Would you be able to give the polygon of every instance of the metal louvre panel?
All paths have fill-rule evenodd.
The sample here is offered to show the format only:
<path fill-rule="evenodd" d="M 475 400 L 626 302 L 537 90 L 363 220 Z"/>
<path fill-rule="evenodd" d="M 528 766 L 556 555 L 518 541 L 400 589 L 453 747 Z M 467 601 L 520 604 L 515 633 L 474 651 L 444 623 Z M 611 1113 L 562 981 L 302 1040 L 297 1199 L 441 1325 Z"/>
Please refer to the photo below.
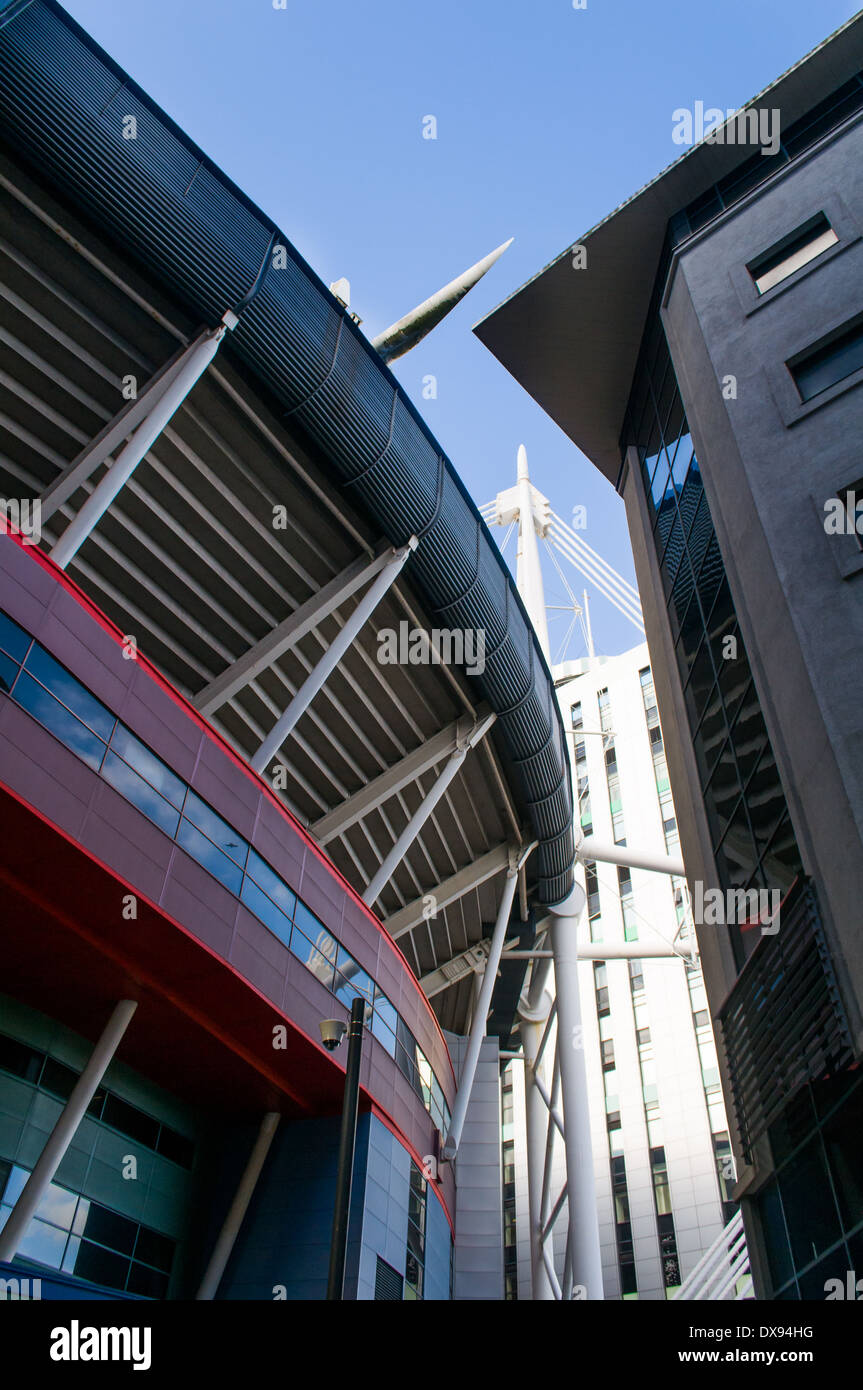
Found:
<path fill-rule="evenodd" d="M 847 1067 L 854 1059 L 853 1047 L 812 883 L 806 881 L 782 910 L 778 933 L 764 937 L 744 967 L 719 1016 L 739 1128 L 747 1154 L 801 1085 Z"/>
<path fill-rule="evenodd" d="M 285 268 L 271 267 L 224 349 L 254 371 L 270 397 L 282 403 L 290 426 L 299 423 L 341 481 L 394 544 L 417 532 L 423 539 L 407 570 L 431 614 L 442 611 L 445 625 L 487 630 L 486 672 L 473 678 L 479 694 L 500 714 L 494 737 L 503 757 L 522 761 L 512 772 L 540 845 L 534 861 L 546 902 L 564 897 L 572 883 L 572 806 L 566 754 L 551 678 L 505 565 L 448 460 L 386 367 L 289 242 L 280 236 L 288 257 Z M 57 186 L 80 215 L 101 230 L 196 317 L 213 325 L 254 286 L 276 229 L 51 0 L 35 0 L 0 23 L 0 127 L 13 148 Z M 136 116 L 138 140 L 122 139 L 124 115 Z M 446 614 L 458 602 L 458 623 Z"/>

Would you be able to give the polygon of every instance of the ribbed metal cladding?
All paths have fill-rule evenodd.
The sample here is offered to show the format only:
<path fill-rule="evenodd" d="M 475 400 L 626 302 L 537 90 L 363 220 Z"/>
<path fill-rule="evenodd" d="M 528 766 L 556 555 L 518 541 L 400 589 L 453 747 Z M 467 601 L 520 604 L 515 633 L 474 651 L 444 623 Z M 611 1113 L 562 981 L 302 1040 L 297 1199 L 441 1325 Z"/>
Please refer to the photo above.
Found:
<path fill-rule="evenodd" d="M 282 403 L 288 426 L 300 428 L 328 460 L 334 476 L 394 544 L 420 534 L 421 545 L 410 561 L 410 575 L 432 617 L 440 613 L 440 625 L 486 631 L 486 670 L 473 678 L 478 694 L 500 715 L 493 734 L 538 845 L 532 864 L 542 902 L 554 903 L 571 889 L 574 844 L 569 764 L 550 674 L 505 564 L 452 466 L 414 408 L 358 329 L 284 237 L 285 265 L 268 273 L 225 348 L 258 376 L 270 398 Z M 0 0 L 0 129 L 13 150 L 44 175 L 73 208 L 172 293 L 189 313 L 212 325 L 237 306 L 258 275 L 277 229 L 92 41 L 53 0 L 3 6 Z M 123 139 L 123 120 L 133 114 L 137 122 L 137 139 Z"/>
<path fill-rule="evenodd" d="M 762 937 L 721 1010 L 719 1020 L 732 1089 L 736 1116 L 747 1160 L 754 1145 L 802 1085 L 843 1071 L 854 1059 L 853 1046 L 812 884 L 806 880 L 782 908 L 778 933 Z"/>

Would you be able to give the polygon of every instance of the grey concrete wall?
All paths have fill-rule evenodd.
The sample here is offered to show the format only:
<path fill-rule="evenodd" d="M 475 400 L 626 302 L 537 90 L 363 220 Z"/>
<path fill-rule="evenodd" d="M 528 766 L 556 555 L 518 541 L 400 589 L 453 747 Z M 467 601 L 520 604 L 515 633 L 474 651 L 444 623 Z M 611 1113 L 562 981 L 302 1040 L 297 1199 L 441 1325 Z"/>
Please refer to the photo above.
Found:
<path fill-rule="evenodd" d="M 738 616 L 806 870 L 815 879 L 840 980 L 859 1048 L 863 1043 L 863 938 L 858 908 L 863 895 L 863 700 L 863 557 L 852 537 L 825 534 L 823 502 L 863 475 L 860 440 L 863 417 L 863 372 L 803 405 L 786 363 L 863 309 L 863 123 L 859 119 L 792 164 L 679 249 L 669 275 L 664 322 Z M 839 243 L 764 296 L 758 297 L 746 264 L 823 210 L 839 235 Z M 723 397 L 722 384 L 730 375 L 736 378 L 737 399 Z"/>

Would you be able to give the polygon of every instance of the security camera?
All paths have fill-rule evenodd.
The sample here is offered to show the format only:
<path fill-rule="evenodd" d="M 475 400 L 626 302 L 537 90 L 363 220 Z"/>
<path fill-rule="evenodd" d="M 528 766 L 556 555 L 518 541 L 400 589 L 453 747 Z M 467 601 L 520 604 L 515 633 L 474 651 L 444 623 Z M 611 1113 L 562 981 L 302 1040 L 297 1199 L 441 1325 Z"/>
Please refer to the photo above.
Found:
<path fill-rule="evenodd" d="M 323 1045 L 329 1051 L 333 1051 L 338 1048 L 347 1032 L 347 1024 L 340 1019 L 327 1019 L 321 1021 L 319 1025 Z"/>

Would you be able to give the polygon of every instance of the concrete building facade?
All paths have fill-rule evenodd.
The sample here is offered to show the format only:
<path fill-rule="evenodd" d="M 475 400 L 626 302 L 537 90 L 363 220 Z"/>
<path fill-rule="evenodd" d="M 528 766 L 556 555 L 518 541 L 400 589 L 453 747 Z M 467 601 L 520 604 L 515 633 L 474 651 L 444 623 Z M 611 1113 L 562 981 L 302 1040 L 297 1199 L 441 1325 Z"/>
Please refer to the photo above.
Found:
<path fill-rule="evenodd" d="M 733 1161 L 704 983 L 697 963 L 692 962 L 691 918 L 685 879 L 587 861 L 576 871 L 588 897 L 579 943 L 676 945 L 680 958 L 632 958 L 582 964 L 579 983 L 590 1101 L 590 1117 L 606 1298 L 661 1299 L 672 1296 L 733 1215 Z M 648 852 L 676 854 L 680 844 L 646 643 L 618 656 L 586 658 L 554 667 L 563 720 L 571 733 L 580 826 L 583 834 Z M 510 1151 L 515 1172 L 515 1260 L 509 1247 L 509 1296 L 530 1297 L 530 1252 L 527 1234 L 527 1159 L 524 1141 L 524 1065 L 513 1060 L 504 1073 L 504 1160 L 505 1178 Z M 556 1191 L 566 1177 L 559 1145 L 554 1164 Z M 562 1261 L 566 1229 L 555 1231 L 555 1258 Z"/>

